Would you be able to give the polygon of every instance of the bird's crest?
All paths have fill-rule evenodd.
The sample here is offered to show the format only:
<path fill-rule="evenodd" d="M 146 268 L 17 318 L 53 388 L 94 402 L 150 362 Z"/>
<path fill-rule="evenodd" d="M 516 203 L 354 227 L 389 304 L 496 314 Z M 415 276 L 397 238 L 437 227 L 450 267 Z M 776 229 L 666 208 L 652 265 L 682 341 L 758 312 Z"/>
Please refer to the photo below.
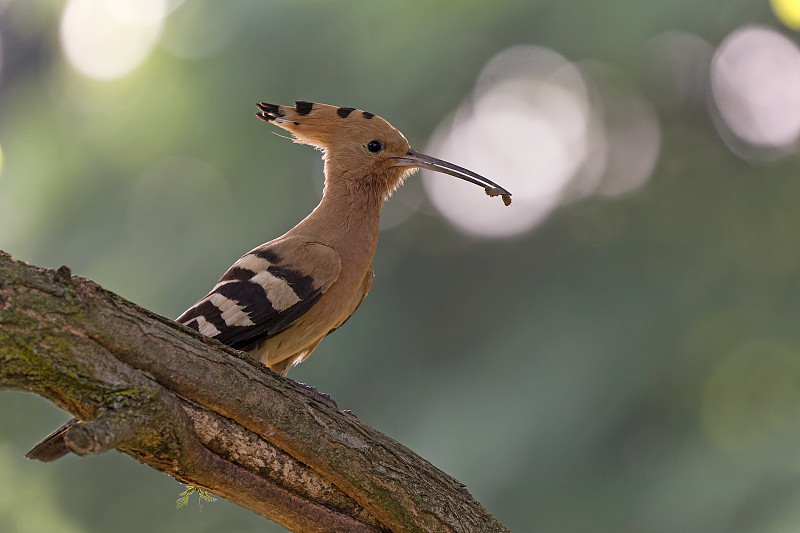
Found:
<path fill-rule="evenodd" d="M 256 114 L 261 120 L 272 123 L 292 133 L 296 142 L 311 145 L 321 149 L 326 149 L 337 140 L 353 139 L 371 135 L 377 137 L 390 132 L 394 136 L 398 135 L 405 140 L 401 133 L 386 120 L 372 113 L 350 107 L 340 107 L 304 101 L 296 101 L 294 106 L 284 106 L 266 103 L 257 104 L 259 110 Z"/>

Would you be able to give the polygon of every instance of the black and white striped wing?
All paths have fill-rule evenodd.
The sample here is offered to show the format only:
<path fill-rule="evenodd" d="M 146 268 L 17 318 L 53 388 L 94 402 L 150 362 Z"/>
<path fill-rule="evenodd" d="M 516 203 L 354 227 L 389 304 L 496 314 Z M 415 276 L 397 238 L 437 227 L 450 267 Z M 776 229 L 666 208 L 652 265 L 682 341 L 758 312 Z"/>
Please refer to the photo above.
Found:
<path fill-rule="evenodd" d="M 275 335 L 307 312 L 338 277 L 341 270 L 341 262 L 337 253 L 330 247 L 297 237 L 270 242 L 255 249 L 241 257 L 221 278 L 211 292 L 180 316 L 177 321 L 234 348 L 243 349 L 260 340 Z"/>

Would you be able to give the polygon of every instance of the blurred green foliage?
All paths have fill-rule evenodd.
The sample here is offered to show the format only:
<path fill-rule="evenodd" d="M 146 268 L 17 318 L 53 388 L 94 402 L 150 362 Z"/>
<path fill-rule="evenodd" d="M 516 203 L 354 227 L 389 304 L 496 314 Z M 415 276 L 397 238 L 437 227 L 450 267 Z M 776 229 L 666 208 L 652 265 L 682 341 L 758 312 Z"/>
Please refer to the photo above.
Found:
<path fill-rule="evenodd" d="M 470 240 L 453 230 L 428 204 L 403 224 L 383 232 L 375 261 L 376 283 L 360 312 L 290 375 L 333 395 L 338 403 L 467 484 L 472 494 L 513 531 L 779 532 L 800 530 L 800 231 L 800 162 L 795 154 L 772 164 L 753 165 L 738 158 L 720 140 L 703 105 L 675 110 L 644 74 L 642 51 L 647 40 L 666 30 L 692 31 L 714 45 L 740 25 L 755 22 L 779 28 L 765 1 L 443 1 L 189 1 L 167 19 L 161 44 L 132 74 L 115 81 L 95 81 L 72 71 L 59 48 L 58 27 L 62 1 L 6 0 L 0 19 L 3 64 L 0 80 L 0 248 L 39 266 L 69 265 L 75 271 L 164 316 L 176 316 L 195 301 L 240 254 L 290 228 L 313 208 L 320 194 L 322 166 L 317 153 L 275 137 L 253 115 L 256 100 L 288 104 L 298 98 L 370 110 L 388 119 L 421 149 L 435 126 L 465 98 L 485 61 L 512 44 L 533 43 L 552 48 L 571 60 L 591 59 L 613 66 L 624 84 L 638 88 L 655 103 L 662 129 L 661 156 L 648 185 L 623 198 L 587 200 L 565 207 L 524 237 L 497 241 Z M 278 531 L 282 529 L 224 501 L 176 512 L 174 502 L 181 485 L 116 453 L 89 459 L 70 457 L 49 466 L 24 461 L 24 450 L 68 417 L 38 397 L 5 391 L 0 398 L 0 530 L 9 532 Z M 186 59 L 176 56 L 182 32 L 196 39 L 189 51 L 222 42 L 217 52 Z M 413 181 L 395 195 L 415 194 Z"/>

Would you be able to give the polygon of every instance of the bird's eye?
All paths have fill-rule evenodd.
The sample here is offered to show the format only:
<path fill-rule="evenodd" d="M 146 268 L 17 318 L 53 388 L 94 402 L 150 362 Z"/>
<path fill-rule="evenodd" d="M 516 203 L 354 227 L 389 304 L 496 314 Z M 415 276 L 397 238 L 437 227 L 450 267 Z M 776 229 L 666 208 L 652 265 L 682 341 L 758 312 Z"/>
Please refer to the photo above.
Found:
<path fill-rule="evenodd" d="M 380 141 L 376 140 L 372 140 L 367 143 L 367 148 L 370 152 L 375 153 L 379 152 L 383 149 L 383 145 Z"/>

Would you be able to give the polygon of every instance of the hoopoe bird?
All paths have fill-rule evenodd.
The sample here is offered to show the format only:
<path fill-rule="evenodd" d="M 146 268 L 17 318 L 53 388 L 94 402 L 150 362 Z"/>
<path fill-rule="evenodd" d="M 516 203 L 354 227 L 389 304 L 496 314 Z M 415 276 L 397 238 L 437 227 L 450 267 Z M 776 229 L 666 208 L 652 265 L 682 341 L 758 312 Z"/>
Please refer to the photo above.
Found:
<path fill-rule="evenodd" d="M 412 150 L 404 135 L 381 117 L 365 111 L 297 100 L 294 107 L 260 103 L 257 118 L 291 132 L 294 142 L 313 146 L 323 152 L 325 183 L 321 202 L 308 216 L 285 234 L 246 253 L 227 270 L 208 294 L 182 314 L 177 321 L 227 345 L 245 351 L 284 377 L 291 367 L 305 360 L 326 336 L 344 324 L 362 303 L 372 285 L 374 274 L 372 262 L 377 246 L 382 204 L 407 177 L 419 168 L 445 173 L 482 186 L 489 196 L 501 196 L 506 206 L 511 204 L 511 193 L 482 176 L 464 168 Z M 47 462 L 57 459 L 68 452 L 63 440 L 64 433 L 78 421 L 74 419 L 33 447 L 26 457 Z"/>

